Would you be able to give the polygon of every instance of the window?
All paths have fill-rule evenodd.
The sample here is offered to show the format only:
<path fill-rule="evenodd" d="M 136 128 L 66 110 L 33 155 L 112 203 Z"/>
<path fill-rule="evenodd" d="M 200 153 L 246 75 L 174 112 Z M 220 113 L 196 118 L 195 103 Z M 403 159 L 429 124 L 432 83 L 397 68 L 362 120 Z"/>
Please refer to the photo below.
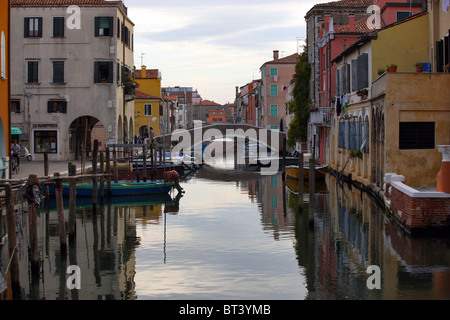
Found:
<path fill-rule="evenodd" d="M 27 83 L 38 83 L 39 81 L 39 62 L 37 61 L 28 61 L 27 66 Z"/>
<path fill-rule="evenodd" d="M 269 95 L 274 96 L 278 96 L 278 85 L 274 84 L 271 84 L 270 89 L 271 87 L 271 94 Z"/>
<path fill-rule="evenodd" d="M 271 105 L 270 114 L 273 117 L 277 117 L 278 115 L 278 105 Z"/>
<path fill-rule="evenodd" d="M 48 113 L 67 113 L 67 101 L 63 100 L 49 100 L 48 103 Z"/>
<path fill-rule="evenodd" d="M 271 130 L 278 130 L 278 126 L 276 125 L 272 125 L 271 128 Z"/>
<path fill-rule="evenodd" d="M 47 153 L 56 154 L 57 152 L 57 131 L 34 131 L 34 153 L 38 153 L 41 154 L 47 152 Z"/>
<path fill-rule="evenodd" d="M 407 12 L 409 11 L 403 12 L 401 11 L 397 11 L 396 13 L 397 17 L 397 21 L 399 21 L 409 17 L 412 15 L 412 12 Z"/>
<path fill-rule="evenodd" d="M 145 104 L 144 107 L 144 115 L 147 116 L 152 116 L 152 104 Z"/>
<path fill-rule="evenodd" d="M 65 34 L 65 24 L 64 17 L 54 17 L 53 20 L 53 37 L 56 38 L 64 38 Z"/>
<path fill-rule="evenodd" d="M 109 61 L 98 61 L 94 63 L 94 83 L 113 83 L 113 62 Z"/>
<path fill-rule="evenodd" d="M 435 122 L 400 122 L 399 133 L 399 149 L 435 149 Z"/>
<path fill-rule="evenodd" d="M 113 17 L 95 17 L 95 35 L 96 37 L 101 36 L 108 36 L 112 37 L 113 35 Z"/>
<path fill-rule="evenodd" d="M 270 71 L 270 75 L 273 76 L 277 76 L 278 74 L 278 69 L 276 68 L 271 68 Z"/>
<path fill-rule="evenodd" d="M 117 38 L 120 39 L 121 35 L 121 22 L 119 18 L 117 20 Z"/>
<path fill-rule="evenodd" d="M 64 75 L 64 61 L 53 61 L 53 83 L 58 84 L 64 83 L 65 82 Z"/>
<path fill-rule="evenodd" d="M 10 104 L 10 109 L 11 113 L 15 113 L 17 114 L 21 113 L 20 106 L 20 100 L 12 100 Z"/>
<path fill-rule="evenodd" d="M 29 37 L 42 37 L 42 17 L 26 17 L 24 21 L 24 37 L 28 38 Z"/>
<path fill-rule="evenodd" d="M 0 57 L 1 61 L 0 68 L 0 74 L 1 78 L 5 79 L 6 77 L 6 41 L 4 32 L 2 30 L 1 35 L 1 48 Z"/>

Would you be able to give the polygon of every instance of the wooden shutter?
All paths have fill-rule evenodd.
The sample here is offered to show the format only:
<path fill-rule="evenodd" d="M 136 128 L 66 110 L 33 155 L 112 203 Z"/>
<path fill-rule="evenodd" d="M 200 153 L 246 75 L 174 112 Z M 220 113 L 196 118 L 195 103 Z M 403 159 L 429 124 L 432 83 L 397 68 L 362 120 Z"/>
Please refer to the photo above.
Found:
<path fill-rule="evenodd" d="M 42 37 L 42 35 L 43 21 L 42 17 L 39 17 L 38 20 L 38 37 Z"/>
<path fill-rule="evenodd" d="M 108 80 L 107 78 L 108 83 L 113 83 L 113 63 L 112 61 L 108 63 Z"/>
<path fill-rule="evenodd" d="M 357 89 L 357 60 L 352 60 L 351 63 L 351 78 L 352 76 L 351 83 L 351 89 L 352 91 L 356 91 Z"/>
<path fill-rule="evenodd" d="M 24 18 L 24 37 L 29 37 L 29 22 L 30 18 Z"/>
<path fill-rule="evenodd" d="M 99 35 L 99 27 L 100 17 L 95 17 L 95 37 L 98 37 Z"/>
<path fill-rule="evenodd" d="M 368 87 L 368 55 L 369 54 L 365 53 L 360 55 L 357 59 L 357 90 Z"/>
<path fill-rule="evenodd" d="M 100 82 L 99 79 L 99 62 L 94 62 L 94 83 L 98 83 Z"/>

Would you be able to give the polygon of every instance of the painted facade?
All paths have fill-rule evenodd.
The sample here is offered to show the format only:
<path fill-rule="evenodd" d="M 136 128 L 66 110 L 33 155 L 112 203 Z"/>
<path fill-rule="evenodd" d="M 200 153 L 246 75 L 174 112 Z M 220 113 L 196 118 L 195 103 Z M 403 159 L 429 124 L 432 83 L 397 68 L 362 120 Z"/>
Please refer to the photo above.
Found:
<path fill-rule="evenodd" d="M 78 1 L 76 7 L 69 8 L 69 2 L 53 1 L 36 1 L 30 6 L 28 1 L 12 0 L 12 49 L 16 53 L 10 62 L 15 71 L 12 77 L 11 90 L 11 100 L 15 107 L 12 114 L 12 124 L 22 129 L 22 142 L 27 145 L 34 159 L 43 159 L 44 152 L 48 153 L 50 160 L 70 160 L 80 158 L 84 153 L 89 154 L 92 130 L 96 127 L 104 131 L 105 141 L 100 142 L 102 146 L 109 144 L 127 142 L 134 134 L 134 90 L 125 81 L 134 68 L 133 45 L 133 33 L 134 25 L 127 15 L 127 9 L 121 1 L 97 1 L 93 6 L 92 1 L 84 0 Z"/>
<path fill-rule="evenodd" d="M 9 65 L 10 56 L 9 58 L 10 47 L 9 42 L 10 28 L 10 0 L 6 1 L 1 1 L 0 6 L 0 84 L 0 178 L 9 178 L 9 167 L 10 147 L 11 143 L 10 138 L 11 131 L 10 126 L 10 104 L 9 100 L 10 90 L 10 74 L 9 70 L 10 64 Z"/>
<path fill-rule="evenodd" d="M 275 129 L 286 133 L 286 121 L 285 117 L 286 113 L 286 90 L 290 83 L 295 73 L 295 68 L 298 58 L 298 54 L 297 53 L 281 58 L 279 57 L 279 53 L 276 49 L 273 53 L 273 60 L 266 62 L 260 67 L 261 77 L 261 90 L 260 97 L 261 121 L 259 126 L 268 129 Z"/>
<path fill-rule="evenodd" d="M 145 138 L 150 136 L 152 130 L 154 136 L 159 136 L 161 132 L 160 122 L 162 119 L 162 114 L 161 116 L 160 111 L 162 104 L 162 99 L 158 97 L 150 95 L 139 90 L 136 90 L 135 103 L 134 109 L 135 129 L 136 135 L 138 135 Z"/>
<path fill-rule="evenodd" d="M 332 139 L 330 151 L 331 159 L 330 163 L 333 170 L 342 171 L 347 176 L 367 187 L 378 190 L 383 188 L 385 174 L 391 172 L 404 176 L 408 185 L 414 187 L 431 187 L 436 185 L 436 177 L 441 165 L 441 156 L 436 146 L 450 144 L 450 101 L 448 93 L 450 75 L 445 73 L 432 73 L 412 72 L 416 61 L 426 62 L 428 58 L 426 48 L 428 41 L 428 13 L 421 13 L 404 20 L 387 26 L 376 33 L 361 39 L 354 47 L 334 61 L 337 65 L 339 70 L 348 65 L 351 74 L 364 74 L 367 78 L 362 89 L 367 89 L 367 95 L 358 95 L 351 80 L 351 91 L 345 96 L 347 107 L 336 111 L 332 126 Z M 379 76 L 373 72 L 386 63 L 389 59 L 399 61 L 399 69 L 404 67 L 406 72 L 386 72 Z M 354 72 L 353 67 L 360 65 L 351 62 L 362 57 L 368 72 Z M 415 37 L 404 36 L 404 30 L 409 30 Z M 380 56 L 381 48 L 390 48 Z"/>

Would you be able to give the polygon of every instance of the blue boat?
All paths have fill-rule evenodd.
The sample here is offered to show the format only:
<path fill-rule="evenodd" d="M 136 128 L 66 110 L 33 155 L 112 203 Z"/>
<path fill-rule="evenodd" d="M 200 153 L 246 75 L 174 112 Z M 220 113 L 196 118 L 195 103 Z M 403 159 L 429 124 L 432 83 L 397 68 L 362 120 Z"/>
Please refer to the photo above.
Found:
<path fill-rule="evenodd" d="M 111 183 L 111 194 L 108 193 L 107 183 L 104 184 L 104 195 L 113 197 L 122 196 L 138 196 L 147 195 L 168 194 L 174 185 L 174 182 L 154 181 L 149 182 L 133 182 Z M 77 184 L 76 189 L 77 193 L 77 197 L 93 197 L 93 183 L 84 183 L 82 184 Z M 63 196 L 69 196 L 70 192 L 69 183 L 62 183 L 63 188 L 62 192 Z M 55 186 L 50 186 L 49 191 L 49 195 L 55 195 Z M 97 192 L 100 197 L 100 184 L 98 184 Z"/>

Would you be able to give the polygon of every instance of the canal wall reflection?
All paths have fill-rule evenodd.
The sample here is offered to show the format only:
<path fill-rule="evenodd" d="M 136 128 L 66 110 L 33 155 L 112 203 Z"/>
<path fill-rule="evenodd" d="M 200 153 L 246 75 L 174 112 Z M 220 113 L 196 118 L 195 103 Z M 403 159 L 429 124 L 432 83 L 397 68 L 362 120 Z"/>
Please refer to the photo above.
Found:
<path fill-rule="evenodd" d="M 292 254 L 298 265 L 298 278 L 292 278 L 293 284 L 304 278 L 298 286 L 304 286 L 307 293 L 305 299 L 315 300 L 358 299 L 450 299 L 450 245 L 448 239 L 412 238 L 398 227 L 368 194 L 346 184 L 340 185 L 333 176 L 327 175 L 324 181 L 316 183 L 316 194 L 310 199 L 307 185 L 304 186 L 304 210 L 299 212 L 296 185 L 281 175 L 263 176 L 256 173 L 240 172 L 231 173 L 203 168 L 191 180 L 182 181 L 187 188 L 192 183 L 209 185 L 204 181 L 235 184 L 235 191 L 247 196 L 249 202 L 255 205 L 262 231 L 275 242 L 292 241 Z M 41 211 L 38 218 L 39 246 L 41 261 L 41 273 L 39 277 L 32 277 L 29 272 L 28 247 L 28 225 L 26 207 L 20 207 L 17 215 L 19 244 L 18 249 L 20 268 L 21 300 L 96 300 L 100 299 L 123 300 L 133 300 L 139 297 L 136 288 L 137 259 L 136 252 L 141 244 L 137 227 L 145 231 L 155 226 L 165 226 L 167 215 L 183 215 L 183 200 L 173 194 L 165 197 L 138 199 L 120 199 L 98 206 L 95 211 L 90 204 L 78 203 L 76 237 L 69 244 L 67 257 L 60 252 L 58 219 L 54 208 L 49 212 Z M 78 265 L 81 270 L 81 290 L 67 289 L 68 265 Z M 381 271 L 381 289 L 369 289 L 366 284 L 369 277 L 367 267 L 377 265 Z M 0 295 L 0 299 L 12 299 L 12 292 L 9 288 Z M 9 259 L 3 250 L 2 255 L 2 267 Z M 68 221 L 68 210 L 65 210 L 65 220 Z"/>

